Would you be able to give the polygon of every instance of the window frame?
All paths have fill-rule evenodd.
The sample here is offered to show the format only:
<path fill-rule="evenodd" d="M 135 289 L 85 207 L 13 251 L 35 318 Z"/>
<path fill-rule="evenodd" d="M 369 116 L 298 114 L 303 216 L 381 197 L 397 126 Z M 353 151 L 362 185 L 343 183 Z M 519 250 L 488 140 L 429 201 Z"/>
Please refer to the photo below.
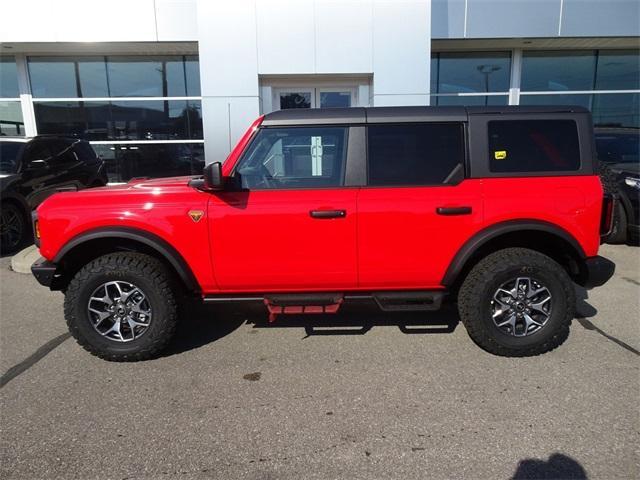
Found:
<path fill-rule="evenodd" d="M 469 162 L 468 125 L 466 121 L 433 121 L 429 122 L 421 121 L 416 122 L 385 122 L 370 124 L 366 124 L 366 134 L 365 143 L 366 155 L 364 169 L 365 167 L 365 183 L 364 187 L 370 189 L 405 188 L 423 188 L 446 187 L 454 187 L 458 185 L 467 178 L 468 166 Z M 369 157 L 369 127 L 384 126 L 402 126 L 425 125 L 430 125 L 432 124 L 457 124 L 461 126 L 462 130 L 462 162 L 457 164 L 462 167 L 462 172 L 455 175 L 448 182 L 427 184 L 417 184 L 407 185 L 403 184 L 393 185 L 374 185 L 370 184 L 370 175 L 369 168 L 370 164 Z M 449 177 L 451 177 L 457 166 L 450 172 Z"/>
<path fill-rule="evenodd" d="M 555 113 L 473 114 L 469 113 L 469 149 L 470 157 L 469 168 L 470 178 L 515 178 L 538 177 L 583 176 L 588 176 L 597 174 L 598 163 L 595 155 L 595 141 L 592 133 L 593 129 L 590 112 L 580 112 L 578 113 Z M 528 120 L 573 120 L 576 124 L 580 162 L 580 168 L 576 170 L 521 172 L 492 172 L 490 166 L 488 124 L 492 121 L 526 121 Z"/>
<path fill-rule="evenodd" d="M 258 132 L 253 136 L 240 157 L 234 165 L 232 170 L 229 175 L 231 187 L 232 191 L 257 192 L 269 192 L 305 190 L 332 190 L 357 187 L 362 186 L 358 178 L 357 166 L 363 164 L 364 152 L 358 153 L 360 149 L 358 145 L 363 142 L 364 132 L 364 128 L 359 131 L 357 125 L 345 124 L 315 124 L 313 125 L 292 125 L 262 126 L 258 128 Z M 321 129 L 323 128 L 343 128 L 345 137 L 344 144 L 345 151 L 343 163 L 340 176 L 340 185 L 330 186 L 294 186 L 274 188 L 262 188 L 256 189 L 242 188 L 239 176 L 238 178 L 237 170 L 253 147 L 254 143 L 258 141 L 259 133 L 262 130 L 281 129 Z"/>

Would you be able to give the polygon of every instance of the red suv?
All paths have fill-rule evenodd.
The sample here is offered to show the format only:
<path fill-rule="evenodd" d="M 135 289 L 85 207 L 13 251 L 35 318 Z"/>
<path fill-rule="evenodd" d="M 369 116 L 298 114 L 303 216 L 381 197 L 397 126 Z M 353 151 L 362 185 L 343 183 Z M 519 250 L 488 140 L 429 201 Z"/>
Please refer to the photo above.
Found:
<path fill-rule="evenodd" d="M 168 344 L 176 327 L 178 303 L 185 293 L 196 295 L 206 302 L 263 302 L 272 320 L 282 314 L 335 313 L 343 303 L 370 298 L 384 311 L 435 310 L 447 299 L 457 300 L 460 316 L 472 339 L 484 349 L 497 355 L 524 356 L 544 353 L 564 342 L 575 310 L 574 282 L 588 288 L 601 285 L 613 275 L 614 264 L 597 255 L 602 236 L 610 227 L 613 202 L 605 198 L 598 175 L 590 113 L 579 107 L 505 107 L 469 108 L 390 107 L 314 110 L 290 110 L 271 113 L 256 120 L 223 163 L 208 164 L 203 176 L 134 181 L 125 185 L 54 195 L 38 208 L 34 226 L 43 259 L 31 269 L 41 284 L 65 292 L 65 314 L 71 333 L 88 351 L 108 360 L 138 360 L 155 355 Z"/>

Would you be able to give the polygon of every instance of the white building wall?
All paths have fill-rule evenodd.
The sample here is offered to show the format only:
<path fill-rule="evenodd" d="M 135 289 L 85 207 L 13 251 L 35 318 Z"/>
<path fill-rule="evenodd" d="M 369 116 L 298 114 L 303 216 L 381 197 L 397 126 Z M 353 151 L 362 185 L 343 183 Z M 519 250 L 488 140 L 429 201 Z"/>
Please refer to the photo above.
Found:
<path fill-rule="evenodd" d="M 206 157 L 208 161 L 221 160 L 260 111 L 262 94 L 262 109 L 271 104 L 271 89 L 264 86 L 270 76 L 277 76 L 280 83 L 289 78 L 292 86 L 298 81 L 308 83 L 315 77 L 325 84 L 334 78 L 343 82 L 346 76 L 373 78 L 371 85 L 356 85 L 360 105 L 382 105 L 427 105 L 429 100 L 430 34 L 430 0 L 236 0 L 232 2 L 213 2 L 209 0 L 198 0 L 199 48 Z"/>

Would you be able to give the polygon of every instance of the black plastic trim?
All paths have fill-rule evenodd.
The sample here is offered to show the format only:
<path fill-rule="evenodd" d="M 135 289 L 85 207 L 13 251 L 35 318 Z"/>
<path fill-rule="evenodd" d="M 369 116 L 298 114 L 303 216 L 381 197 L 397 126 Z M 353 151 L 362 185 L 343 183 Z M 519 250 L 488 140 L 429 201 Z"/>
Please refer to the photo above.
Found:
<path fill-rule="evenodd" d="M 615 271 L 615 263 L 601 256 L 587 258 L 584 262 L 584 270 L 582 278 L 578 279 L 578 283 L 583 287 L 588 289 L 601 286 L 609 280 L 613 275 Z"/>
<path fill-rule="evenodd" d="M 73 238 L 62 247 L 52 262 L 58 264 L 64 260 L 66 254 L 76 247 L 88 241 L 97 239 L 112 238 L 116 239 L 123 238 L 130 240 L 138 241 L 152 248 L 168 261 L 176 271 L 188 290 L 195 292 L 199 292 L 201 290 L 196 278 L 187 263 L 177 251 L 167 242 L 155 234 L 129 227 L 103 227 L 85 232 Z"/>
<path fill-rule="evenodd" d="M 449 286 L 454 283 L 467 262 L 475 252 L 479 248 L 491 240 L 507 233 L 519 231 L 532 230 L 541 231 L 555 235 L 564 240 L 573 248 L 577 256 L 582 259 L 586 258 L 584 251 L 577 240 L 569 233 L 561 228 L 550 223 L 536 220 L 514 220 L 493 225 L 477 233 L 464 244 L 456 254 L 449 266 L 441 282 L 442 285 Z"/>
<path fill-rule="evenodd" d="M 42 285 L 47 287 L 51 287 L 53 283 L 54 278 L 57 269 L 57 265 L 43 258 L 41 258 L 33 263 L 31 267 L 31 271 L 34 276 L 38 282 Z"/>

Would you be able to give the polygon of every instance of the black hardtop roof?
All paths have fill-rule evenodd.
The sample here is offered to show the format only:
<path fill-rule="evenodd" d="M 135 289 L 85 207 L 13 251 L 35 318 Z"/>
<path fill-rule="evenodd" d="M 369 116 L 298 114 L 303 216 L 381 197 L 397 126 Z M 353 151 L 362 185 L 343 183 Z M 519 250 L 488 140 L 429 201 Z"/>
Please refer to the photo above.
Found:
<path fill-rule="evenodd" d="M 499 114 L 560 113 L 589 113 L 588 109 L 578 106 L 503 106 L 481 107 L 443 107 L 421 106 L 403 106 L 399 107 L 365 107 L 314 109 L 292 109 L 276 111 L 265 115 L 262 125 L 267 127 L 278 126 L 343 124 L 426 122 L 467 121 L 469 115 Z"/>

